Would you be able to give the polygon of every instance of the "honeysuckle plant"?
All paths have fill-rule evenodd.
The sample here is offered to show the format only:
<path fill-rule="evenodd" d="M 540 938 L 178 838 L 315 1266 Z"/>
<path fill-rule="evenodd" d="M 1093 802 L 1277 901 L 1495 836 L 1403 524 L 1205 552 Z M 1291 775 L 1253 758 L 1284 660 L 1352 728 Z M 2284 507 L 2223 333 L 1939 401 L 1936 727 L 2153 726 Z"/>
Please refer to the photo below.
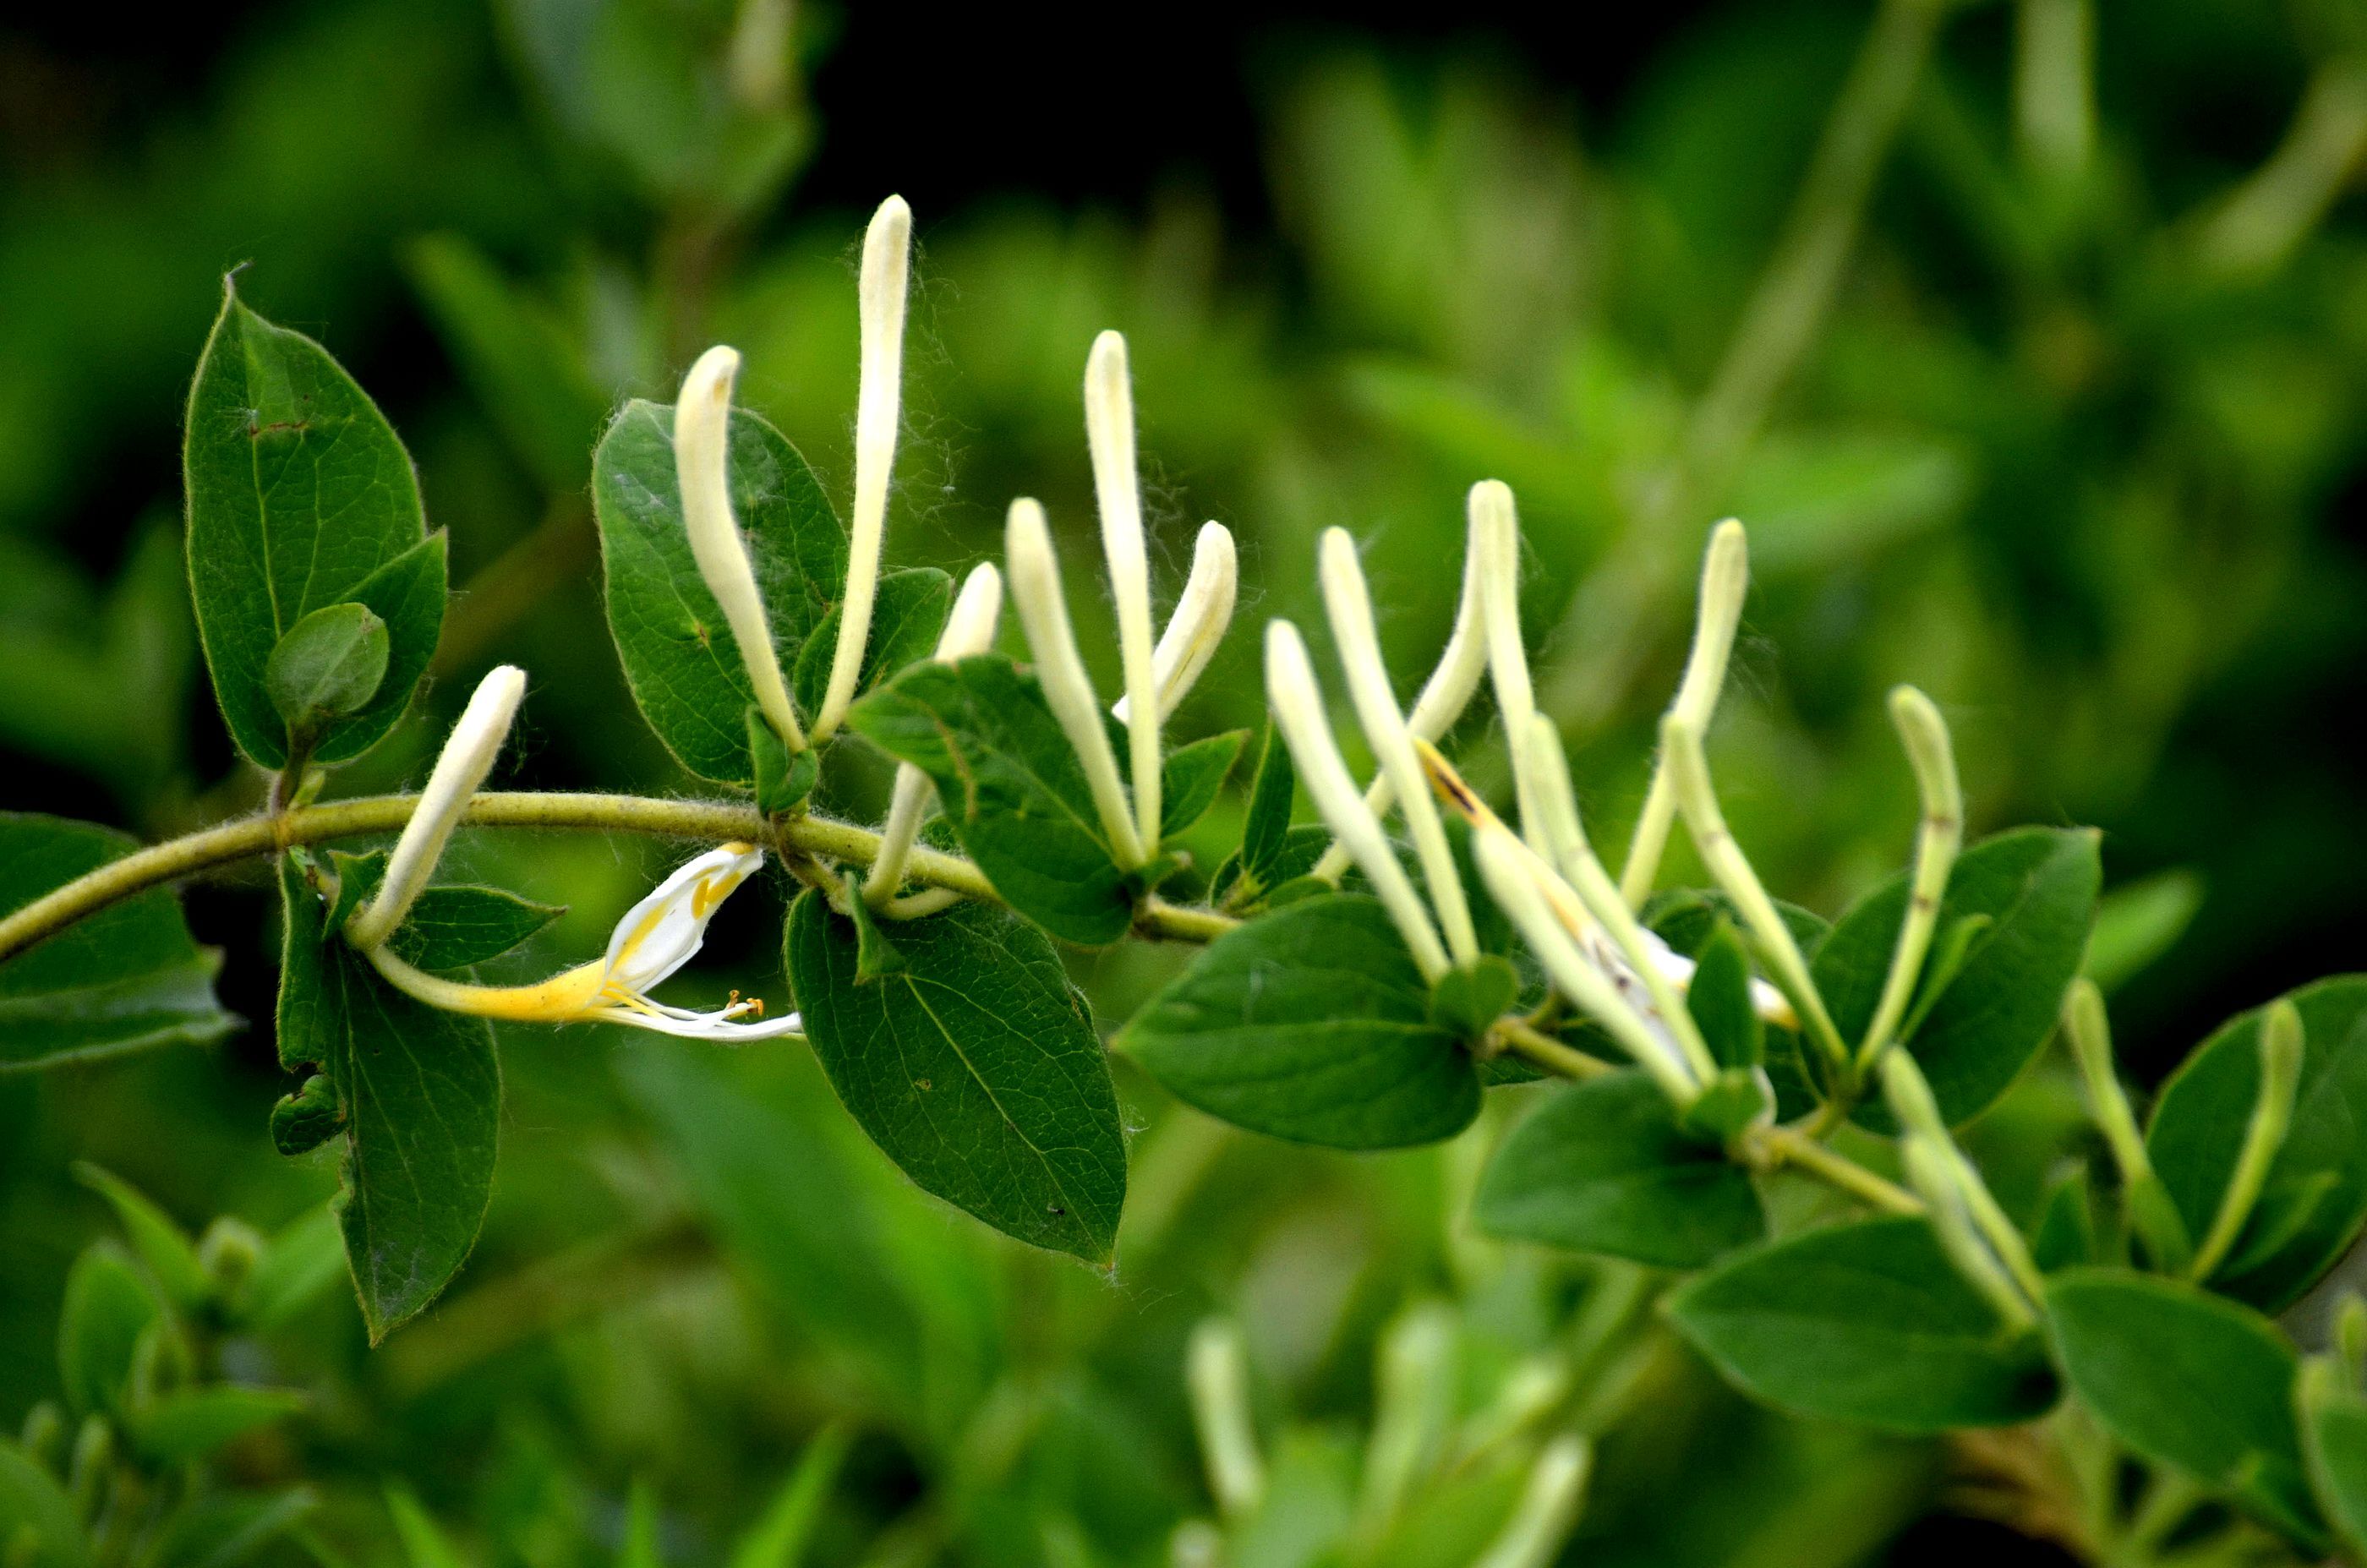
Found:
<path fill-rule="evenodd" d="M 1271 1137 L 1353 1151 L 1462 1137 L 1492 1095 L 1526 1102 L 1489 1147 L 1471 1213 L 1488 1235 L 1652 1269 L 1666 1323 L 1739 1390 L 1802 1415 L 1960 1439 L 2061 1482 L 2090 1556 L 2140 1562 L 2203 1537 L 2229 1556 L 2367 1550 L 2367 1308 L 2332 1355 L 2305 1359 L 2279 1321 L 2354 1246 L 2367 1213 L 2367 976 L 2337 976 L 2269 1001 L 2212 1032 L 2138 1115 L 2115 1071 L 2101 993 L 2081 974 L 2101 881 L 2094 832 L 2037 826 L 1965 841 L 1965 802 L 1940 706 L 1903 685 L 1890 701 L 1920 818 L 1905 868 L 1830 920 L 1772 893 L 1724 818 L 1708 739 L 1749 591 L 1749 538 L 1735 520 L 1709 530 L 1693 646 L 1621 864 L 1604 863 L 1528 661 L 1515 496 L 1493 479 L 1473 484 L 1456 618 L 1410 708 L 1386 660 L 1354 536 L 1325 532 L 1313 564 L 1347 705 L 1329 701 L 1306 635 L 1279 618 L 1259 633 L 1271 724 L 1246 780 L 1239 840 L 1211 867 L 1177 847 L 1225 790 L 1251 738 L 1240 730 L 1170 745 L 1169 726 L 1229 629 L 1240 592 L 1233 535 L 1208 522 L 1164 627 L 1156 614 L 1125 341 L 1104 333 L 1088 355 L 1082 397 L 1116 649 L 1081 647 L 1046 509 L 1014 500 L 1000 564 L 885 570 L 912 215 L 890 197 L 864 238 L 851 526 L 797 449 L 733 398 L 739 355 L 719 344 L 696 358 L 671 409 L 638 400 L 617 410 L 591 460 L 609 629 L 639 711 L 706 797 L 549 794 L 486 788 L 529 684 L 515 667 L 484 676 L 417 794 L 340 796 L 334 770 L 380 742 L 410 706 L 443 621 L 445 563 L 395 432 L 323 347 L 226 299 L 192 388 L 187 433 L 189 586 L 230 737 L 272 781 L 265 811 L 144 848 L 87 823 L 0 817 L 0 1071 L 36 1070 L 232 1030 L 169 887 L 210 868 L 269 858 L 283 904 L 277 1054 L 296 1082 L 269 1125 L 285 1154 L 334 1148 L 345 1182 L 335 1223 L 374 1341 L 428 1305 L 463 1266 L 487 1207 L 501 1122 L 499 1024 L 617 1024 L 706 1044 L 811 1051 L 850 1115 L 914 1184 L 1018 1240 L 1115 1270 L 1128 1161 L 1111 1050 L 1198 1111 Z M 489 985 L 474 972 L 533 938 L 557 912 L 516 891 L 436 880 L 454 836 L 508 827 L 658 836 L 687 852 L 593 958 L 527 985 Z M 2061 1038 L 2084 1088 L 2100 1157 L 2068 1166 L 2032 1213 L 2001 1203 L 1965 1133 Z M 1544 1562 L 1571 1528 L 1589 1450 L 1524 1383 L 1520 1495 L 1480 1562 Z M 721 903 L 769 866 L 788 901 L 773 995 L 667 1000 Z M 1260 1487 L 1253 1436 L 1215 1338 L 1192 1372 L 1219 1514 L 1191 1546 L 1217 1562 Z M 1062 952 L 1133 942 L 1195 947 L 1172 982 L 1113 1028 L 1070 981 Z M 1342 1538 L 1348 1561 L 1380 1561 L 1402 1475 L 1376 1432 L 1370 1519 Z M 837 747 L 867 748 L 894 764 L 877 827 L 821 764 Z M 1708 886 L 1663 886 L 1680 826 Z M 1360 785 L 1340 734 L 1351 718 L 1375 772 Z"/>

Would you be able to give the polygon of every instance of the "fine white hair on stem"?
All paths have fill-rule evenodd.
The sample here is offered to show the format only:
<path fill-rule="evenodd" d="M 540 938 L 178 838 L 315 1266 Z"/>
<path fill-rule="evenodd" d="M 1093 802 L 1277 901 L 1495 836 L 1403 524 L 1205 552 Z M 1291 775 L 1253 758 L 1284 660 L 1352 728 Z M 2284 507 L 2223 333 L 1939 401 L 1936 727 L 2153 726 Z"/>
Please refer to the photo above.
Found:
<path fill-rule="evenodd" d="M 1390 847 L 1379 819 L 1357 790 L 1338 749 L 1301 636 L 1289 621 L 1277 619 L 1268 623 L 1265 642 L 1265 671 L 1269 700 L 1299 778 L 1329 829 L 1365 875 L 1399 929 L 1424 978 L 1433 982 L 1452 966 L 1428 911 Z"/>
<path fill-rule="evenodd" d="M 1747 533 L 1740 521 L 1729 517 L 1714 527 L 1705 550 L 1701 576 L 1694 638 L 1670 711 L 1705 734 L 1723 686 L 1748 590 L 1749 566 Z M 1633 834 L 1620 880 L 1621 893 L 1631 908 L 1640 907 L 1651 892 L 1676 811 L 1676 800 L 1666 755 L 1657 761 Z"/>
<path fill-rule="evenodd" d="M 866 232 L 859 283 L 860 366 L 855 439 L 855 486 L 845 589 L 827 688 L 814 728 L 817 739 L 828 737 L 840 725 L 855 694 L 870 628 L 881 558 L 888 491 L 897 443 L 902 347 L 908 298 L 911 210 L 900 196 L 890 196 L 878 207 Z"/>
<path fill-rule="evenodd" d="M 1327 529 L 1320 541 L 1319 571 L 1329 620 L 1348 679 L 1351 699 L 1383 775 L 1390 778 L 1423 872 L 1426 886 L 1452 957 L 1456 964 L 1469 964 L 1479 955 L 1477 936 L 1452 850 L 1430 791 L 1426 787 L 1412 738 L 1393 693 L 1374 622 L 1367 587 L 1352 538 L 1343 528 Z"/>
<path fill-rule="evenodd" d="M 1870 1067 L 1892 1041 L 1913 996 L 1939 917 L 1942 901 L 1963 836 L 1964 800 L 1945 721 L 1929 697 L 1912 686 L 1902 685 L 1893 690 L 1888 704 L 1919 788 L 1921 815 L 1908 899 L 1884 988 L 1858 1052 L 1860 1072 Z"/>
<path fill-rule="evenodd" d="M 1607 933 L 1642 985 L 1697 1077 L 1705 1082 L 1717 1076 L 1717 1065 L 1670 976 L 1668 947 L 1636 919 L 1593 852 L 1583 829 L 1559 734 L 1550 718 L 1533 712 L 1518 750 L 1529 778 L 1528 796 L 1539 815 L 1548 859 L 1588 911 Z"/>
<path fill-rule="evenodd" d="M 726 619 L 759 706 L 790 751 L 802 750 L 808 743 L 779 667 L 763 597 L 730 501 L 728 465 L 731 396 L 741 356 L 729 346 L 717 345 L 703 353 L 685 378 L 674 412 L 674 447 L 685 528 L 696 565 Z"/>
<path fill-rule="evenodd" d="M 1709 773 L 1700 729 L 1685 716 L 1671 712 L 1661 723 L 1661 755 L 1671 778 L 1676 802 L 1702 860 L 1736 907 L 1777 981 L 1788 991 L 1808 1027 L 1808 1032 L 1832 1069 L 1845 1073 L 1852 1062 L 1789 929 L 1727 827 Z"/>
<path fill-rule="evenodd" d="M 1498 821 L 1475 824 L 1472 843 L 1475 861 L 1493 899 L 1523 937 L 1555 987 L 1604 1028 L 1678 1106 L 1691 1104 L 1699 1089 L 1681 1053 L 1661 1040 L 1603 971 L 1584 953 L 1549 902 L 1535 873 L 1535 859 L 1517 835 Z"/>
<path fill-rule="evenodd" d="M 472 796 L 481 785 L 506 739 L 525 692 L 525 671 L 504 664 L 490 671 L 481 682 L 454 727 L 390 859 L 385 877 L 372 901 L 347 922 L 346 936 L 354 945 L 366 951 L 382 944 L 397 929 L 434 872 L 451 834 Z"/>
<path fill-rule="evenodd" d="M 931 786 L 926 775 L 908 762 L 897 770 L 889 811 L 882 829 L 878 852 L 863 885 L 865 900 L 877 908 L 892 903 L 926 808 Z M 991 644 L 998 621 L 1002 596 L 1001 576 L 989 561 L 976 566 L 966 579 L 934 651 L 936 661 L 950 662 L 985 651 Z"/>
<path fill-rule="evenodd" d="M 1463 714 L 1487 669 L 1488 650 L 1481 617 L 1481 561 L 1478 487 L 1475 486 L 1470 503 L 1465 563 L 1457 610 L 1446 646 L 1409 715 L 1407 727 L 1412 735 L 1426 741 L 1437 742 Z M 1348 863 L 1346 852 L 1337 843 L 1330 847 L 1310 872 L 1314 875 L 1335 883 Z M 1365 798 L 1376 814 L 1386 811 L 1394 797 L 1394 789 L 1387 771 L 1376 772 Z"/>
<path fill-rule="evenodd" d="M 1161 718 L 1147 556 L 1138 486 L 1134 414 L 1125 340 L 1119 333 L 1105 330 L 1093 341 L 1083 384 L 1086 423 L 1103 541 L 1115 602 L 1127 711 L 1133 797 L 1138 834 L 1145 846 L 1156 846 L 1161 837 Z"/>
<path fill-rule="evenodd" d="M 1154 651 L 1153 664 L 1161 716 L 1166 718 L 1190 692 L 1225 634 L 1236 604 L 1238 589 L 1238 556 L 1233 536 L 1223 525 L 1211 521 L 1203 525 L 1196 538 L 1192 568 L 1182 594 Z M 1112 710 L 1122 724 L 1128 720 L 1129 703 L 1123 694 Z"/>
<path fill-rule="evenodd" d="M 1048 703 L 1080 761 L 1114 856 L 1122 870 L 1143 865 L 1146 855 L 1116 761 L 1068 615 L 1044 510 L 1033 498 L 1014 500 L 1007 517 L 1006 549 L 1009 585 Z"/>

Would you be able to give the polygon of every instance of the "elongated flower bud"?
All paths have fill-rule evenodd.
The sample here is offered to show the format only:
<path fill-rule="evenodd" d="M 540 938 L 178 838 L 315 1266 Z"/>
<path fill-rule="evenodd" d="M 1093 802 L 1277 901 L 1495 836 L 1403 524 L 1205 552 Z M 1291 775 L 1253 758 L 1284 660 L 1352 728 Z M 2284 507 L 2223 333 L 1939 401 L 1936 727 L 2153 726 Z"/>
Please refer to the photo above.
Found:
<path fill-rule="evenodd" d="M 834 733 L 854 696 L 872 620 L 883 542 L 887 498 L 898 435 L 902 341 L 907 313 L 912 211 L 900 197 L 891 196 L 878 208 L 866 233 L 859 286 L 860 368 L 855 440 L 855 485 L 845 590 L 827 689 L 814 728 L 818 739 Z"/>
<path fill-rule="evenodd" d="M 865 900 L 876 907 L 887 905 L 900 884 L 926 806 L 930 785 L 926 775 L 910 763 L 899 764 L 889 815 L 882 829 L 879 851 L 865 884 Z M 934 652 L 939 662 L 950 662 L 985 651 L 992 642 L 1002 604 L 1001 576 L 991 563 L 980 563 L 968 574 Z"/>
<path fill-rule="evenodd" d="M 487 775 L 506 738 L 525 692 L 526 675 L 520 668 L 504 665 L 485 675 L 455 726 L 390 860 L 386 874 L 374 899 L 347 923 L 346 939 L 364 951 L 381 945 L 400 925 L 435 870 L 451 833 Z"/>
<path fill-rule="evenodd" d="M 2290 1000 L 2282 998 L 2264 1010 L 2258 1027 L 2259 1088 L 2236 1162 L 2213 1224 L 2189 1268 L 2190 1278 L 2206 1281 L 2229 1253 L 2250 1216 L 2292 1121 L 2304 1055 L 2304 1028 L 2297 1010 Z"/>
<path fill-rule="evenodd" d="M 1043 508 L 1031 498 L 1012 502 L 1005 534 L 1009 584 L 1048 702 L 1081 763 L 1115 858 L 1123 870 L 1142 865 L 1146 854 L 1090 681 L 1069 617 Z"/>
<path fill-rule="evenodd" d="M 1340 752 L 1300 636 L 1292 623 L 1278 619 L 1268 623 L 1265 649 L 1266 680 L 1270 704 L 1298 774 L 1327 826 L 1365 875 L 1399 929 L 1424 978 L 1434 981 L 1450 967 L 1447 953 L 1419 895 L 1391 850 L 1379 820 L 1356 789 Z"/>
<path fill-rule="evenodd" d="M 1238 597 L 1238 558 L 1233 536 L 1223 525 L 1211 520 L 1203 525 L 1196 539 L 1193 565 L 1184 591 L 1154 651 L 1153 666 L 1161 718 L 1169 716 L 1192 689 L 1226 633 Z M 1128 721 L 1129 703 L 1123 695 L 1112 710 L 1122 724 Z"/>
<path fill-rule="evenodd" d="M 1163 711 L 1159 701 L 1147 555 L 1138 491 L 1134 418 L 1124 338 L 1107 330 L 1096 338 L 1089 358 L 1084 391 L 1087 427 L 1104 545 L 1115 602 L 1127 699 L 1134 806 L 1139 837 L 1146 846 L 1155 846 L 1161 836 L 1160 721 Z"/>
<path fill-rule="evenodd" d="M 1712 531 L 1703 563 L 1693 642 L 1670 712 L 1696 730 L 1705 734 L 1721 693 L 1749 586 L 1748 535 L 1739 521 L 1729 517 Z M 1657 763 L 1622 872 L 1621 892 L 1632 908 L 1640 906 L 1650 893 L 1676 811 L 1676 797 L 1666 755 Z"/>
<path fill-rule="evenodd" d="M 1484 1555 L 1476 1561 L 1472 1568 L 1545 1568 L 1557 1559 L 1576 1524 L 1591 1463 L 1591 1448 L 1582 1436 L 1564 1435 L 1546 1446 L 1534 1464 L 1520 1505 Z"/>
<path fill-rule="evenodd" d="M 1452 957 L 1456 964 L 1469 964 L 1478 954 L 1478 942 L 1455 861 L 1414 750 L 1414 743 L 1395 698 L 1374 624 L 1368 592 L 1353 541 L 1344 530 L 1334 527 L 1325 532 L 1319 547 L 1319 574 L 1329 618 L 1362 728 L 1385 775 L 1390 777 L 1423 871 L 1425 884 Z"/>
<path fill-rule="evenodd" d="M 730 499 L 728 471 L 730 402 L 740 358 L 735 350 L 719 344 L 702 355 L 685 379 L 675 409 L 674 446 L 685 527 L 695 562 L 726 619 L 761 710 L 790 750 L 803 750 L 808 743 L 782 675 L 763 599 Z"/>
<path fill-rule="evenodd" d="M 1258 1448 L 1250 1404 L 1247 1360 L 1239 1328 L 1228 1322 L 1212 1318 L 1200 1324 L 1192 1334 L 1187 1353 L 1187 1387 L 1211 1490 L 1223 1515 L 1237 1518 L 1252 1511 L 1263 1497 L 1264 1468 Z"/>
<path fill-rule="evenodd" d="M 1901 685 L 1891 694 L 1890 707 L 1919 786 L 1921 808 L 1916 861 L 1908 904 L 1883 991 L 1858 1053 L 1860 1071 L 1868 1068 L 1891 1043 L 1917 987 L 1963 833 L 1964 802 L 1945 722 L 1931 701 L 1916 688 Z"/>

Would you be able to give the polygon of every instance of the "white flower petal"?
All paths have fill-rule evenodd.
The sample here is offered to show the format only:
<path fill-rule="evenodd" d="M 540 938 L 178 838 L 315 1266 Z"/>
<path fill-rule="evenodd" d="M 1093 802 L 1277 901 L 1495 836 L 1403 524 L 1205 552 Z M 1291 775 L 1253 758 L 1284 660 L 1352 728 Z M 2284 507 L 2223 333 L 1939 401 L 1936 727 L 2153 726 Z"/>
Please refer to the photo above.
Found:
<path fill-rule="evenodd" d="M 616 929 L 606 952 L 608 993 L 645 993 L 672 975 L 699 951 L 709 918 L 728 896 L 763 863 L 763 851 L 737 844 L 713 850 L 685 863 L 629 910 Z"/>
<path fill-rule="evenodd" d="M 801 1015 L 794 1013 L 755 1023 L 742 1023 L 732 1016 L 739 1009 L 730 1008 L 708 1014 L 690 1013 L 677 1016 L 679 1010 L 644 1012 L 631 1008 L 615 1007 L 599 1010 L 589 1015 L 598 1020 L 683 1038 L 704 1039 L 737 1043 L 774 1038 L 802 1032 Z"/>

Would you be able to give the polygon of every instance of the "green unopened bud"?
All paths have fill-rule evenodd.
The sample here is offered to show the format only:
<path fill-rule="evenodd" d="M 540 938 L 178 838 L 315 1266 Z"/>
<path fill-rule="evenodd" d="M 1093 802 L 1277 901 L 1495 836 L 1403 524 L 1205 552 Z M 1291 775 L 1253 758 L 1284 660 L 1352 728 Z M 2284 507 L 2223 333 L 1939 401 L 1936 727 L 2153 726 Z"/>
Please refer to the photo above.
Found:
<path fill-rule="evenodd" d="M 1522 1500 L 1510 1521 L 1473 1568 L 1543 1568 L 1556 1558 L 1576 1524 L 1591 1459 L 1591 1449 L 1584 1438 L 1572 1435 L 1557 1438 L 1544 1450 L 1533 1469 Z"/>
<path fill-rule="evenodd" d="M 1188 1389 L 1211 1490 L 1223 1515 L 1237 1518 L 1254 1509 L 1263 1495 L 1264 1471 L 1257 1446 L 1250 1403 L 1247 1359 L 1238 1327 L 1227 1321 L 1210 1319 L 1194 1330 L 1187 1355 Z"/>
<path fill-rule="evenodd" d="M 2304 1032 L 2298 1011 L 2289 1000 L 2281 999 L 2264 1010 L 2257 1029 L 2259 1087 L 2234 1169 L 2212 1224 L 2188 1269 L 2190 1279 L 2205 1281 L 2225 1258 L 2249 1218 L 2291 1122 L 2304 1055 Z"/>
<path fill-rule="evenodd" d="M 85 1416 L 77 1433 L 68 1473 L 68 1488 L 79 1516 L 86 1522 L 96 1517 L 116 1450 L 113 1428 L 105 1416 L 94 1412 Z"/>
<path fill-rule="evenodd" d="M 1910 1131 L 1901 1142 L 1901 1160 L 1910 1186 L 1925 1200 L 1935 1235 L 1960 1275 L 1987 1299 L 2005 1321 L 2018 1327 L 2028 1327 L 2035 1322 L 2035 1313 L 2009 1271 L 1979 1233 L 1965 1197 L 1953 1149 L 1923 1134 Z"/>
<path fill-rule="evenodd" d="M 322 607 L 302 617 L 277 641 L 264 664 L 264 689 L 299 743 L 308 743 L 325 723 L 361 711 L 383 684 L 390 660 L 390 637 L 384 621 L 363 604 L 346 603 Z"/>
<path fill-rule="evenodd" d="M 1377 1359 L 1375 1420 L 1365 1469 L 1363 1495 L 1359 1506 L 1361 1528 L 1375 1533 L 1386 1529 L 1440 1438 L 1451 1413 L 1455 1391 L 1455 1329 L 1452 1315 L 1434 1303 L 1414 1308 L 1393 1323 L 1384 1337 Z"/>
<path fill-rule="evenodd" d="M 262 1235 L 252 1226 L 236 1218 L 225 1216 L 216 1219 L 202 1235 L 198 1245 L 198 1260 L 212 1282 L 218 1299 L 228 1299 L 243 1289 L 262 1255 L 266 1243 Z"/>
<path fill-rule="evenodd" d="M 20 1430 L 20 1446 L 32 1461 L 48 1468 L 54 1468 L 62 1456 L 64 1424 L 62 1413 L 55 1402 L 44 1400 L 34 1404 L 27 1414 Z"/>

